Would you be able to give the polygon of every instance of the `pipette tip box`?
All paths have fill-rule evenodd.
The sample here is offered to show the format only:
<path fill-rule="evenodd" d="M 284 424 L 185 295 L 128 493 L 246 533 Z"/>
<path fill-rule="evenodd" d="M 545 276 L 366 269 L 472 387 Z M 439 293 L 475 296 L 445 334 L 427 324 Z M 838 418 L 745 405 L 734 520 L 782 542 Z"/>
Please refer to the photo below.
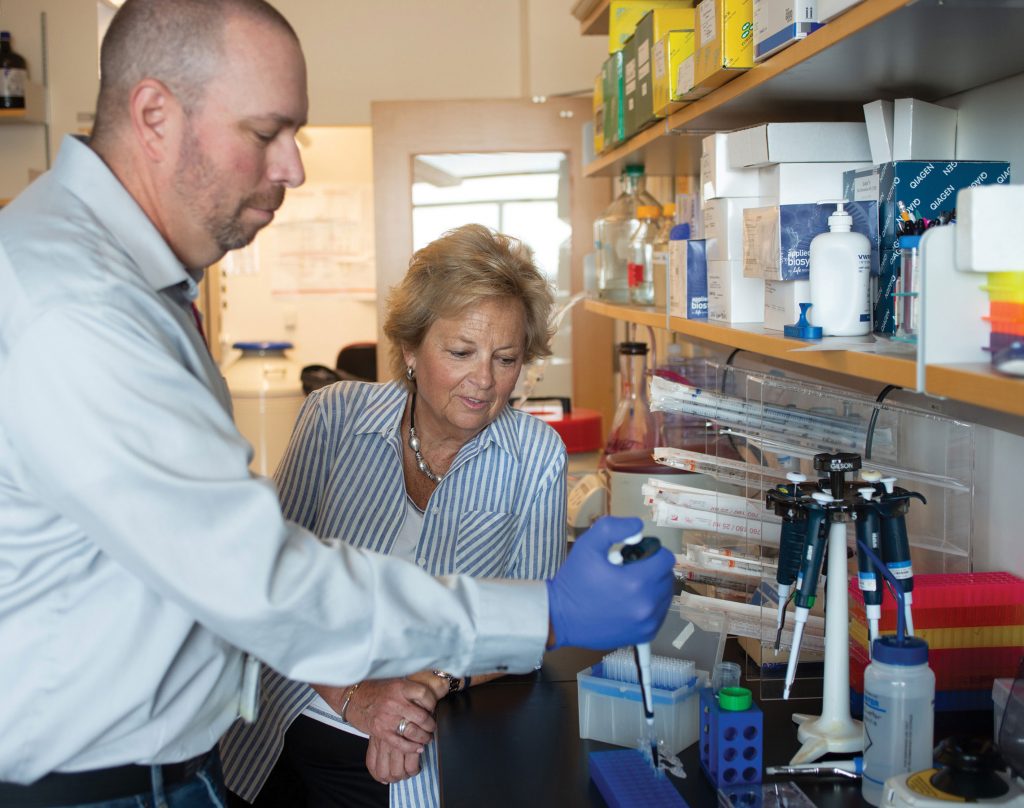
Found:
<path fill-rule="evenodd" d="M 589 756 L 590 776 L 610 808 L 688 808 L 687 804 L 668 777 L 655 771 L 648 760 L 638 749 L 591 752 Z"/>

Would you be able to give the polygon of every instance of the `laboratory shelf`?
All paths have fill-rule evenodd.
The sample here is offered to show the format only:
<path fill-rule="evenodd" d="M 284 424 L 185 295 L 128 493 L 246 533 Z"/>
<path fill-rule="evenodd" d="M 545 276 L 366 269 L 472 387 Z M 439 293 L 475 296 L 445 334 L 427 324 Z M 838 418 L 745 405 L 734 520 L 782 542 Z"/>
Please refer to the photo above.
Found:
<path fill-rule="evenodd" d="M 927 366 L 925 373 L 925 388 L 930 394 L 941 396 L 1012 415 L 1024 416 L 1024 378 L 996 374 L 987 363 L 962 363 L 958 364 Z"/>
<path fill-rule="evenodd" d="M 46 94 L 45 89 L 42 85 L 31 82 L 26 83 L 26 105 L 24 109 L 0 109 L 0 125 L 10 125 L 43 124 L 47 122 L 46 109 Z"/>
<path fill-rule="evenodd" d="M 733 324 L 702 320 L 667 317 L 663 310 L 611 304 L 589 299 L 584 305 L 588 311 L 632 323 L 668 329 L 677 334 L 720 346 L 739 349 L 806 367 L 811 367 L 885 384 L 892 384 L 913 389 L 916 385 L 915 361 L 911 358 L 846 351 L 797 352 L 793 350 L 811 344 L 785 337 L 777 331 L 768 331 L 760 324 Z"/>
<path fill-rule="evenodd" d="M 912 97 L 933 101 L 1024 72 L 1024 48 L 1019 47 L 1019 32 L 1024 29 L 1024 5 L 1012 2 L 950 3 L 939 0 L 864 0 L 806 37 L 693 103 L 688 103 L 618 147 L 596 158 L 585 169 L 586 176 L 617 176 L 627 163 L 643 162 L 649 175 L 694 175 L 699 173 L 700 139 L 709 132 L 729 130 L 770 120 L 863 120 L 863 103 L 880 98 Z"/>

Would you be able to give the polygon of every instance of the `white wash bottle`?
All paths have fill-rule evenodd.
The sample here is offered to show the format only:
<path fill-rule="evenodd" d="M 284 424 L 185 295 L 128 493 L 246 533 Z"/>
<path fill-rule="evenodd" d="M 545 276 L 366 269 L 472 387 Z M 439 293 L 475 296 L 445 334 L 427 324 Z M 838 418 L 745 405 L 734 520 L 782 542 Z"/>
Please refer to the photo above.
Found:
<path fill-rule="evenodd" d="M 869 334 L 871 330 L 870 295 L 870 269 L 871 247 L 869 239 L 861 233 L 852 232 L 852 217 L 844 208 L 845 203 L 841 201 L 826 201 L 818 204 L 836 204 L 836 211 L 828 217 L 829 232 L 819 234 L 811 240 L 809 257 L 810 299 L 809 321 L 814 325 L 822 327 L 824 336 L 857 336 Z"/>

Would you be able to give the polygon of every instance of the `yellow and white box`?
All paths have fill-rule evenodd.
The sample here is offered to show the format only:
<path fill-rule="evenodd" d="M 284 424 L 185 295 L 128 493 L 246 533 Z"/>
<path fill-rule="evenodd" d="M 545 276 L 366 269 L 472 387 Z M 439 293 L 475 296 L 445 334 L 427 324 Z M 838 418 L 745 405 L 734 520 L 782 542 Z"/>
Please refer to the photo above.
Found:
<path fill-rule="evenodd" d="M 753 0 L 702 0 L 697 7 L 697 48 L 694 58 L 694 91 L 704 94 L 725 83 L 753 66 Z"/>
<path fill-rule="evenodd" d="M 593 102 L 592 106 L 594 121 L 594 130 L 593 145 L 595 154 L 600 154 L 604 148 L 604 97 L 603 93 L 604 83 L 604 78 L 603 73 L 598 73 L 594 81 Z"/>
<path fill-rule="evenodd" d="M 653 9 L 691 9 L 695 6 L 693 0 L 611 0 L 609 7 L 609 53 L 613 53 L 622 49 L 629 38 L 633 35 L 640 20 L 647 12 Z"/>
<path fill-rule="evenodd" d="M 685 60 L 690 59 L 691 63 L 696 43 L 696 31 L 670 31 L 667 35 L 656 41 L 652 56 L 653 76 L 653 103 L 655 115 L 665 117 L 670 104 L 685 100 L 684 95 L 691 89 L 691 85 L 682 86 L 679 81 L 679 70 Z"/>

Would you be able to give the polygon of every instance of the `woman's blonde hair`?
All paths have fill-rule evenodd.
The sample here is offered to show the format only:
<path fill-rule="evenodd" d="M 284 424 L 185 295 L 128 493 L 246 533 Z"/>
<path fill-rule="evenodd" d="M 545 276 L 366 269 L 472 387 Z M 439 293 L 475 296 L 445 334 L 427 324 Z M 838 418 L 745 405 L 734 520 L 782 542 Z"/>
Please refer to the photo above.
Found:
<path fill-rule="evenodd" d="M 391 292 L 388 299 L 384 333 L 390 341 L 391 370 L 394 377 L 412 387 L 406 376 L 404 350 L 417 350 L 431 325 L 439 318 L 450 318 L 486 300 L 501 299 L 519 300 L 523 306 L 525 324 L 524 364 L 550 354 L 550 341 L 553 334 L 550 324 L 554 299 L 551 286 L 535 265 L 531 249 L 519 240 L 477 224 L 469 224 L 449 231 L 414 254 L 405 277 Z"/>

